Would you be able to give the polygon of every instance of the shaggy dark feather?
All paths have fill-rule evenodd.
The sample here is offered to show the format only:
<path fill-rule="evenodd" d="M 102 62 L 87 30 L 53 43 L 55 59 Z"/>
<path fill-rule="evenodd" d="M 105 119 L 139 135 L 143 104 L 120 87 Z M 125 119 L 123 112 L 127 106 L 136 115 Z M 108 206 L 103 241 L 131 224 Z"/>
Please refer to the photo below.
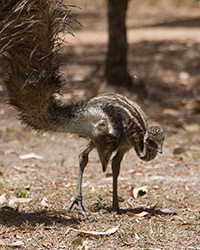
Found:
<path fill-rule="evenodd" d="M 51 123 L 55 121 L 55 117 L 48 110 L 58 105 L 52 96 L 60 90 L 61 84 L 59 72 L 59 66 L 57 58 L 60 47 L 60 40 L 58 34 L 63 31 L 67 31 L 68 23 L 70 23 L 69 10 L 62 5 L 62 12 L 60 7 L 61 2 L 49 0 L 1 0 L 0 3 L 0 25 L 1 29 L 0 34 L 0 45 L 1 51 L 6 59 L 9 69 L 6 85 L 10 104 L 14 106 L 19 110 L 22 121 L 37 130 L 43 130 L 54 129 Z"/>

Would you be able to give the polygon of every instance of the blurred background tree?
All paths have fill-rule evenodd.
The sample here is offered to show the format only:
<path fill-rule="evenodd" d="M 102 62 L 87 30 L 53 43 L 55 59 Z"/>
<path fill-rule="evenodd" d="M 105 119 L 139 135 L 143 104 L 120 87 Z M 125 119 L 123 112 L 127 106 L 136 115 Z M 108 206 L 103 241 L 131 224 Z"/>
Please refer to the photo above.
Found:
<path fill-rule="evenodd" d="M 126 20 L 126 14 L 129 0 L 108 0 L 108 25 L 109 39 L 107 55 L 105 67 L 105 76 L 108 83 L 114 85 L 121 85 L 126 86 L 131 84 L 131 78 L 127 70 L 127 53 L 128 45 L 127 41 Z"/>

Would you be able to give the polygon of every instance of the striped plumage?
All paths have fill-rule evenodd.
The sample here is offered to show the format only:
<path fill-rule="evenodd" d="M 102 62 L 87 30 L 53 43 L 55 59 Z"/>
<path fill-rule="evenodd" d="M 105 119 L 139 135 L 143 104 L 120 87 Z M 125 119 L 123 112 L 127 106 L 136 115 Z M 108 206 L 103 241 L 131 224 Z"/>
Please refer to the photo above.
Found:
<path fill-rule="evenodd" d="M 129 100 L 124 96 L 117 94 L 105 94 L 96 97 L 89 101 L 89 104 L 96 105 L 102 108 L 102 111 L 106 113 L 110 119 L 112 123 L 113 131 L 113 136 L 118 138 L 118 142 L 121 147 L 128 147 L 136 146 L 135 143 L 137 140 L 141 142 L 142 140 L 145 143 L 146 134 L 148 129 L 147 119 L 146 116 L 140 107 L 135 103 Z M 139 147 L 137 152 L 141 157 L 145 155 L 145 147 L 141 148 L 140 150 Z"/>
<path fill-rule="evenodd" d="M 110 132 L 110 136 L 112 137 L 114 148 L 118 148 L 119 147 L 127 150 L 134 147 L 138 156 L 144 160 L 149 160 L 153 159 L 156 155 L 157 150 L 152 150 L 153 154 L 148 146 L 147 140 L 150 134 L 153 140 L 156 138 L 156 142 L 162 145 L 164 139 L 162 130 L 157 127 L 148 127 L 147 119 L 145 114 L 138 104 L 128 99 L 124 96 L 117 94 L 104 94 L 91 99 L 88 103 L 90 105 L 99 107 L 102 109 L 102 113 L 104 112 L 107 114 L 109 122 L 105 123 L 106 124 L 110 123 L 112 128 Z M 158 138 L 155 136 L 158 135 Z"/>
<path fill-rule="evenodd" d="M 93 98 L 87 103 L 88 110 L 94 110 L 97 116 L 96 110 L 98 110 L 99 114 L 104 114 L 99 121 L 94 134 L 95 136 L 89 143 L 86 148 L 80 155 L 80 162 L 79 181 L 77 194 L 74 198 L 70 205 L 71 209 L 75 203 L 77 204 L 80 212 L 84 214 L 84 209 L 82 205 L 82 200 L 81 185 L 83 172 L 88 160 L 88 155 L 93 148 L 96 147 L 102 164 L 103 171 L 105 171 L 113 152 L 116 152 L 112 160 L 113 182 L 113 207 L 115 211 L 119 211 L 117 189 L 117 181 L 120 169 L 120 165 L 124 155 L 132 146 L 141 160 L 148 161 L 154 159 L 157 153 L 157 152 L 162 153 L 162 147 L 164 140 L 164 134 L 162 129 L 156 126 L 148 127 L 147 119 L 146 116 L 140 107 L 134 102 L 119 94 L 104 94 Z"/>
<path fill-rule="evenodd" d="M 68 25 L 67 12 L 60 10 L 63 6 L 62 1 L 42 0 L 0 0 L 0 7 L 1 11 L 0 22 L 0 50 L 8 66 L 7 68 L 5 85 L 7 89 L 9 101 L 18 111 L 20 119 L 27 125 L 39 131 L 51 131 L 73 133 L 85 137 L 89 139 L 89 143 L 79 156 L 79 172 L 78 189 L 77 194 L 70 205 L 70 209 L 76 203 L 80 212 L 84 214 L 81 189 L 83 172 L 88 160 L 88 155 L 93 148 L 97 148 L 104 172 L 113 153 L 115 154 L 112 160 L 113 180 L 113 208 L 117 211 L 119 210 L 117 194 L 117 180 L 120 168 L 120 164 L 125 153 L 133 146 L 138 156 L 143 160 L 152 160 L 161 149 L 164 139 L 163 131 L 158 127 L 148 127 L 146 116 L 138 105 L 121 95 L 115 94 L 106 94 L 93 98 L 88 102 L 68 105 L 60 103 L 56 98 L 54 94 L 60 90 L 61 84 L 59 73 L 59 64 L 57 58 L 60 46 L 59 34 Z"/>

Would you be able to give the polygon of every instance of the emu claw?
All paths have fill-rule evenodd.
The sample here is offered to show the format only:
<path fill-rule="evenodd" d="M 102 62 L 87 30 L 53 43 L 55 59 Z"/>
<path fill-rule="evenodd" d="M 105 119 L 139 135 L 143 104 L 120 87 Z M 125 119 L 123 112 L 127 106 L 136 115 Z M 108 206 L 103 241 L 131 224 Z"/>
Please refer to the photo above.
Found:
<path fill-rule="evenodd" d="M 77 209 L 80 214 L 85 215 L 86 214 L 82 204 L 82 197 L 78 196 L 75 196 L 69 206 L 69 209 L 73 209 L 71 208 L 76 204 L 77 205 Z"/>

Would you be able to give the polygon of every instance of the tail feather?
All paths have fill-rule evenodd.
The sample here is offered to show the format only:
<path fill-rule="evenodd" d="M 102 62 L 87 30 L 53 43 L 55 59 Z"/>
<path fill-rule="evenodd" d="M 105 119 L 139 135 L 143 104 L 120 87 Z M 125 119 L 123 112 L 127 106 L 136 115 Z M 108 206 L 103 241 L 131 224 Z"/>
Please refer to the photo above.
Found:
<path fill-rule="evenodd" d="M 16 107 L 20 113 L 21 119 L 27 124 L 36 129 L 48 129 L 50 116 L 48 109 L 53 105 L 58 105 L 52 96 L 61 88 L 61 82 L 59 72 L 59 66 L 57 58 L 60 47 L 58 34 L 65 29 L 68 21 L 68 9 L 65 9 L 65 16 L 61 15 L 59 2 L 50 0 L 0 0 L 0 8 L 1 12 L 0 19 L 0 27 L 2 27 L 0 33 L 0 48 L 9 67 L 6 84 L 10 104 Z"/>

